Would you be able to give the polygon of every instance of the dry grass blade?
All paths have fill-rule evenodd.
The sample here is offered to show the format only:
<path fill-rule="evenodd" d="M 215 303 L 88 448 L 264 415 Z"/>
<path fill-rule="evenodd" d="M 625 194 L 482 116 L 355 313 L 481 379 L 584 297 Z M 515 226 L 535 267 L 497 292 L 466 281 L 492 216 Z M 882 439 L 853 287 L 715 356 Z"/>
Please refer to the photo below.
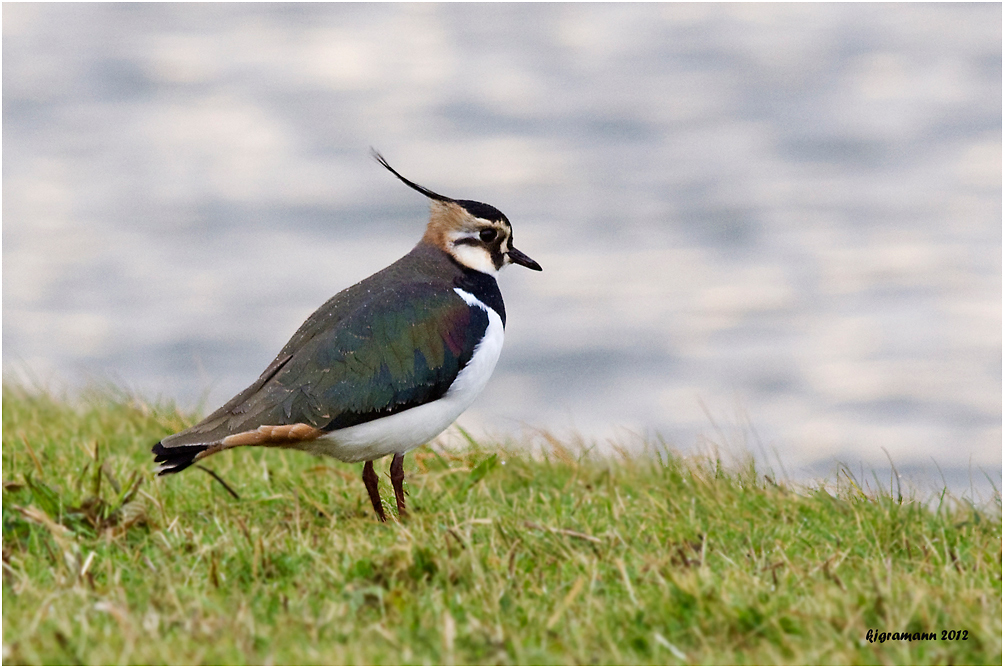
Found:
<path fill-rule="evenodd" d="M 529 521 L 524 523 L 525 527 L 536 530 L 559 534 L 599 544 L 604 542 L 600 538 L 576 531 L 567 529 L 544 526 Z"/>
<path fill-rule="evenodd" d="M 213 478 L 236 500 L 240 500 L 240 496 L 217 474 L 213 470 L 201 465 L 195 465 L 195 467 L 207 473 Z"/>

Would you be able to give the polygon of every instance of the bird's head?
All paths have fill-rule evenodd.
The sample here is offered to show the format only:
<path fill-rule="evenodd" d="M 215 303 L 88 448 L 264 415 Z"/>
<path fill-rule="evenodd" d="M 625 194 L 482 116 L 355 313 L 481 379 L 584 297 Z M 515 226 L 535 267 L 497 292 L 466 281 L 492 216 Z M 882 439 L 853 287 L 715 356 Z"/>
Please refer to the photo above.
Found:
<path fill-rule="evenodd" d="M 493 206 L 471 200 L 457 200 L 440 195 L 407 179 L 393 169 L 379 153 L 372 149 L 374 158 L 406 185 L 431 199 L 431 215 L 423 241 L 442 249 L 464 267 L 494 276 L 506 264 L 515 263 L 536 271 L 543 270 L 539 264 L 513 246 L 511 224 L 505 215 Z"/>

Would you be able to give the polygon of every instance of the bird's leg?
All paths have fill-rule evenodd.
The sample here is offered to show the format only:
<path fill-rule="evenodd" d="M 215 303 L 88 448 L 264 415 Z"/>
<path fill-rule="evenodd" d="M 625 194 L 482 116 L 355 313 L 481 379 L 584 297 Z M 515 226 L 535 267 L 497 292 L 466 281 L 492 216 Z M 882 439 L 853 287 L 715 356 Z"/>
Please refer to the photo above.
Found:
<path fill-rule="evenodd" d="M 404 453 L 395 453 L 393 457 L 390 469 L 390 477 L 394 489 L 398 511 L 399 519 L 407 515 L 405 503 L 403 487 L 404 475 L 403 465 Z"/>
<path fill-rule="evenodd" d="M 378 517 L 383 522 L 387 521 L 382 505 L 378 489 L 378 478 L 374 470 L 372 461 L 366 461 L 363 469 L 362 478 L 365 485 L 374 509 Z"/>

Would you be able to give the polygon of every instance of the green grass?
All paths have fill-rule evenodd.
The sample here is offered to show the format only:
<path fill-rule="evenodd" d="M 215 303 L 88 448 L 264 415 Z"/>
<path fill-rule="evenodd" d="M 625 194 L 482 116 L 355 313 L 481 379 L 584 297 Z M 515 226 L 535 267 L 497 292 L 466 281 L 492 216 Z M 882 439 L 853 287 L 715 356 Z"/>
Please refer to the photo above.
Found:
<path fill-rule="evenodd" d="M 1000 495 L 987 510 L 960 503 L 928 504 L 860 490 L 850 479 L 830 492 L 779 486 L 747 467 L 728 472 L 711 463 L 674 456 L 603 459 L 580 456 L 556 443 L 543 456 L 531 457 L 518 447 L 474 446 L 457 453 L 418 449 L 405 459 L 411 518 L 377 523 L 360 479 L 360 467 L 276 449 L 237 449 L 205 461 L 241 495 L 238 501 L 210 476 L 196 469 L 162 479 L 151 477 L 150 445 L 194 420 L 166 406 L 153 407 L 105 392 L 71 404 L 6 386 L 3 395 L 3 660 L 5 664 L 384 663 L 851 663 L 1002 663 L 1002 548 Z M 934 632 L 936 640 L 867 642 L 869 628 L 885 632 Z M 385 503 L 394 506 L 384 460 L 378 466 Z M 941 640 L 942 630 L 967 630 L 967 640 Z"/>

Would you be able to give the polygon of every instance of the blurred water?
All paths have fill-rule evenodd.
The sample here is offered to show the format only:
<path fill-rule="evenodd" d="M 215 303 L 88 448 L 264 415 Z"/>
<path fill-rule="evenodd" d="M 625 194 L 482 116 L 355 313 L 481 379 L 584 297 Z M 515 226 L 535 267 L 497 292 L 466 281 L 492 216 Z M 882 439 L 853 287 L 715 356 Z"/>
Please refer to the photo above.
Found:
<path fill-rule="evenodd" d="M 437 192 L 495 204 L 513 221 L 517 245 L 546 268 L 542 274 L 509 269 L 500 280 L 509 315 L 506 349 L 488 389 L 460 422 L 474 431 L 513 435 L 530 426 L 597 440 L 658 433 L 682 449 L 712 441 L 744 442 L 763 461 L 798 478 L 827 474 L 838 459 L 865 476 L 892 461 L 920 481 L 985 491 L 1001 482 L 1001 177 L 1001 4 L 573 5 L 5 4 L 3 8 L 3 362 L 5 379 L 30 372 L 51 386 L 108 377 L 145 395 L 213 408 L 252 381 L 307 315 L 326 298 L 406 253 L 422 233 L 427 204 L 377 166 L 366 153 L 372 143 L 403 173 Z"/>

